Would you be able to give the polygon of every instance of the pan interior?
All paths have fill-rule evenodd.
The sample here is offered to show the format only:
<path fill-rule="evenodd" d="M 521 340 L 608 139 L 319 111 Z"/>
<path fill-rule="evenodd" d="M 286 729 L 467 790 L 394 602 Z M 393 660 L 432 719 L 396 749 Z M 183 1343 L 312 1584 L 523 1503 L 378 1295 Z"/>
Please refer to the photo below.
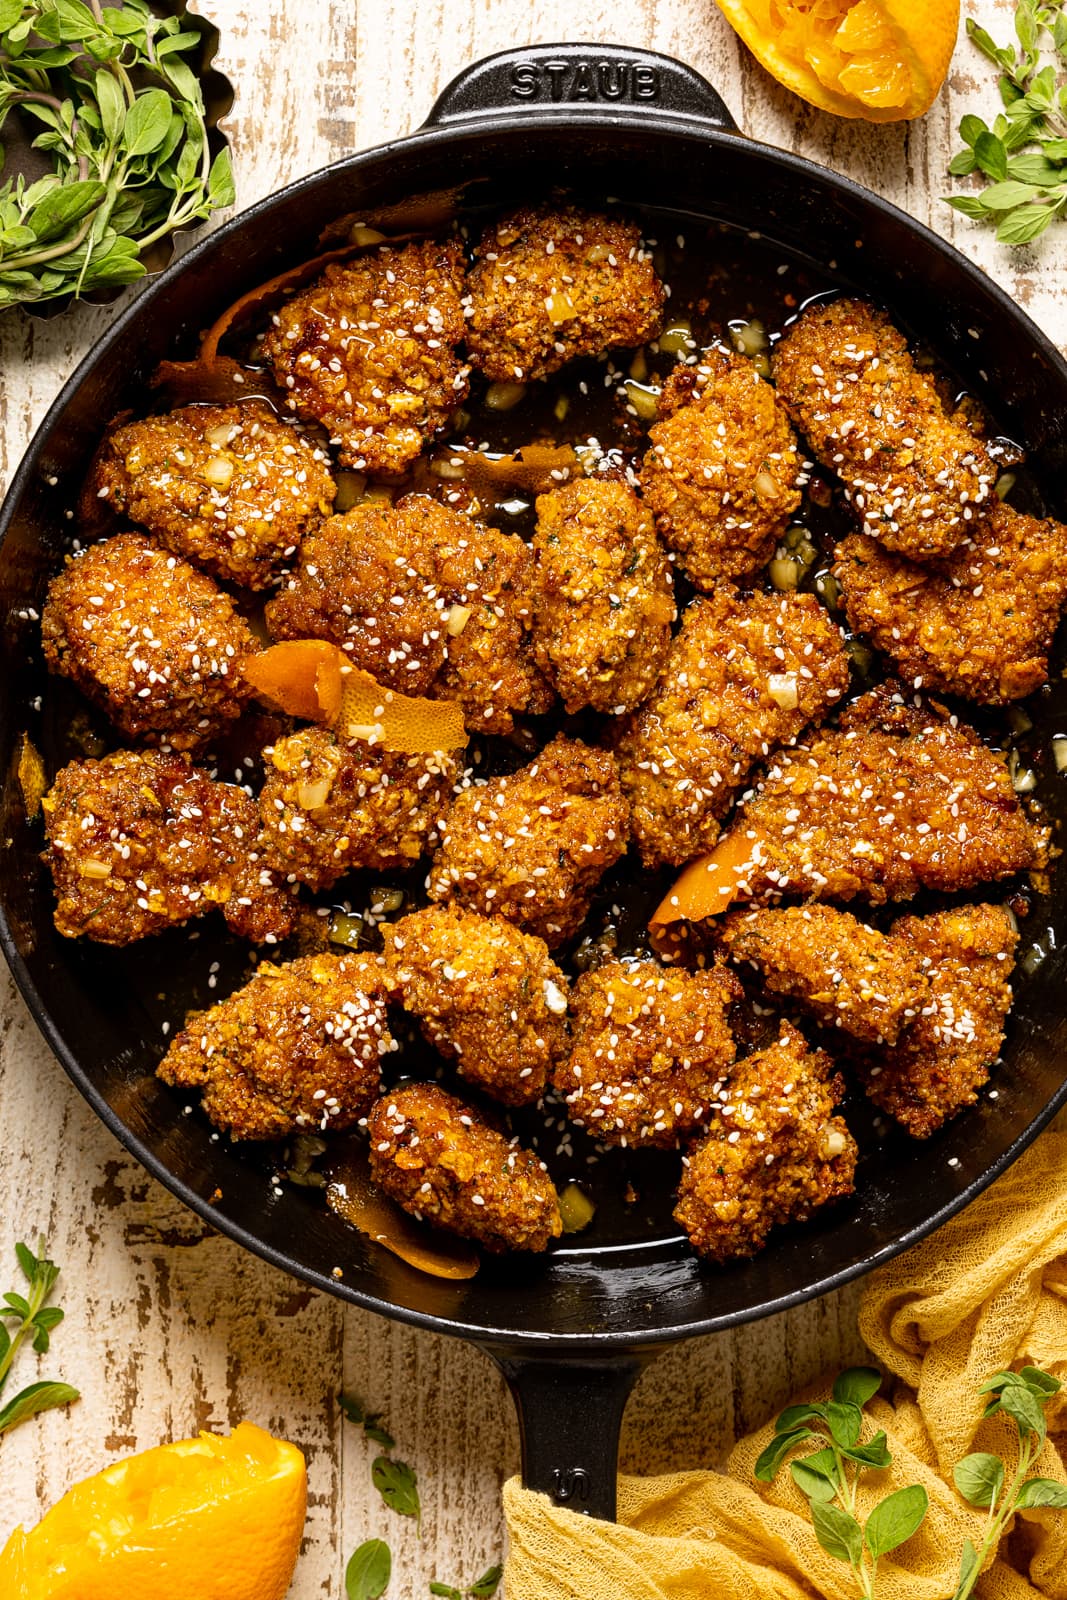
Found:
<path fill-rule="evenodd" d="M 60 939 L 51 926 L 51 884 L 39 864 L 40 824 L 26 820 L 16 773 L 20 735 L 30 733 L 52 775 L 67 759 L 114 745 L 114 734 L 41 665 L 37 622 L 45 586 L 75 534 L 70 510 L 102 426 L 121 409 L 151 409 L 145 379 L 160 358 L 192 355 L 196 331 L 238 293 L 326 243 L 341 217 L 389 227 L 434 226 L 455 214 L 473 223 L 502 196 L 484 174 L 491 152 L 473 134 L 429 137 L 422 151 L 373 152 L 294 189 L 198 249 L 137 304 L 70 387 L 45 425 L 8 501 L 0 568 L 7 692 L 0 717 L 6 850 L 0 856 L 0 891 L 9 959 L 63 1063 L 129 1146 L 189 1202 L 278 1263 L 328 1289 L 407 1318 L 506 1339 L 651 1340 L 749 1318 L 854 1274 L 928 1228 L 1002 1166 L 1063 1093 L 1064 958 L 1057 941 L 1067 879 L 1057 858 L 1044 893 L 1030 889 L 1005 1055 L 979 1105 L 921 1145 L 874 1119 L 860 1095 L 843 1108 L 862 1148 L 855 1198 L 775 1237 L 760 1258 L 723 1269 L 697 1264 L 670 1218 L 677 1157 L 620 1150 L 598 1158 L 580 1134 L 561 1152 L 561 1129 L 537 1115 L 516 1126 L 536 1139 L 557 1180 L 579 1179 L 598 1205 L 591 1229 L 562 1241 L 547 1258 L 488 1260 L 470 1283 L 447 1283 L 417 1273 L 352 1231 L 323 1205 L 321 1190 L 277 1180 L 287 1163 L 278 1147 L 234 1146 L 214 1133 L 193 1102 L 155 1080 L 154 1067 L 185 1014 L 235 989 L 250 973 L 248 952 L 210 918 L 121 952 Z M 1067 374 L 1039 349 L 1021 318 L 1008 330 L 994 291 L 934 245 L 913 246 L 912 272 L 899 253 L 857 248 L 905 224 L 824 176 L 782 172 L 773 154 L 724 138 L 712 180 L 697 160 L 707 141 L 628 141 L 585 130 L 589 171 L 574 172 L 575 155 L 515 156 L 508 195 L 549 192 L 561 180 L 591 204 L 663 195 L 663 207 L 640 207 L 673 287 L 672 310 L 699 299 L 697 336 L 755 316 L 773 330 L 810 297 L 843 287 L 883 300 L 959 391 L 977 395 L 1000 431 L 1030 448 L 1016 498 L 1023 508 L 1065 512 L 1054 491 L 1062 473 Z M 1013 737 L 1004 717 L 985 718 L 982 731 L 996 743 L 1013 739 L 1038 776 L 1037 801 L 1059 821 L 1067 782 L 1054 768 L 1051 738 L 1067 728 L 1062 637 L 1047 690 L 1025 705 L 1032 728 Z M 634 947 L 663 881 L 644 878 L 629 857 L 603 885 L 591 921 L 616 927 L 620 950 Z M 522 443 L 564 386 L 551 383 L 522 410 L 485 417 L 483 439 L 496 450 Z M 563 433 L 572 438 L 603 428 L 611 394 L 593 363 L 587 399 L 573 394 Z M 382 874 L 349 879 L 327 898 L 359 909 Z M 414 1039 L 401 1054 L 398 1069 L 419 1074 L 438 1065 Z M 810 508 L 812 530 L 831 541 L 837 512 Z M 937 268 L 935 311 L 923 249 Z M 692 182 L 683 185 L 674 167 L 688 156 Z"/>

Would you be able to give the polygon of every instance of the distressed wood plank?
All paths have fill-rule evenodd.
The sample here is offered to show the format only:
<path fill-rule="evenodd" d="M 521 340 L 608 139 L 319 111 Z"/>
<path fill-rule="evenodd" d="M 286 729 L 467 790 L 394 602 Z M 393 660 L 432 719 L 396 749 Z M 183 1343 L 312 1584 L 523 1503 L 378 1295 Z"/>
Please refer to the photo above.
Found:
<path fill-rule="evenodd" d="M 305 1550 L 290 1600 L 340 1600 L 344 1558 L 363 1537 L 382 1534 L 394 1547 L 396 1597 L 424 1596 L 429 1578 L 469 1582 L 502 1552 L 499 1485 L 518 1466 L 517 1432 L 503 1381 L 481 1353 L 314 1296 L 206 1230 L 130 1160 L 75 1093 L 43 1044 L 5 974 L 0 986 L 0 1264 L 8 1263 L 14 1241 L 44 1228 L 61 1265 L 68 1320 L 46 1365 L 83 1389 L 80 1405 L 20 1429 L 3 1444 L 4 1532 L 15 1520 L 31 1521 L 73 1481 L 129 1450 L 248 1415 L 293 1437 L 309 1454 L 312 1499 Z M 203 3 L 225 34 L 220 62 L 239 87 L 229 126 L 242 205 L 354 149 L 407 132 L 419 125 L 442 86 L 473 58 L 521 41 L 624 40 L 675 54 L 695 65 L 719 89 L 745 132 L 820 161 L 887 196 L 947 236 L 1021 302 L 1058 343 L 1067 341 L 1062 229 L 1033 250 L 1008 252 L 941 203 L 956 125 L 964 111 L 996 111 L 994 75 L 965 42 L 958 47 L 947 92 L 919 126 L 877 129 L 824 117 L 778 88 L 748 57 L 710 0 L 585 0 L 429 0 L 216 0 Z M 858 1356 L 854 1288 L 758 1325 L 667 1350 L 640 1381 L 626 1420 L 622 1462 L 629 1471 L 657 1471 L 720 1462 L 736 1432 L 765 1420 L 797 1386 Z M 0 478 L 7 482 L 37 422 L 62 382 L 115 315 L 105 307 L 39 324 L 15 315 L 0 320 Z M 423 1532 L 383 1509 L 368 1479 L 374 1448 L 338 1416 L 334 1395 L 348 1385 L 389 1419 L 400 1455 L 418 1470 L 424 1505 Z M 966 0 L 968 11 L 1007 37 L 1012 7 L 1005 0 Z"/>

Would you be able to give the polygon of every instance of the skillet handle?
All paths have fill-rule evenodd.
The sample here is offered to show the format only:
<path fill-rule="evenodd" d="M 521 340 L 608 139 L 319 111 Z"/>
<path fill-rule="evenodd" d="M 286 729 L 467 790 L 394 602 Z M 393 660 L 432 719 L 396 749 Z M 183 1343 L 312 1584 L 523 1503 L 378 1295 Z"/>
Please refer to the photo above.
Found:
<path fill-rule="evenodd" d="M 426 120 L 426 127 L 497 117 L 511 109 L 519 113 L 535 107 L 540 114 L 554 110 L 571 115 L 587 111 L 603 121 L 605 113 L 625 111 L 631 114 L 645 110 L 661 116 L 697 120 L 714 128 L 736 133 L 738 127 L 718 92 L 693 68 L 669 56 L 619 45 L 565 44 L 532 46 L 496 53 L 464 69 L 441 93 Z"/>
<path fill-rule="evenodd" d="M 525 1487 L 547 1494 L 555 1504 L 604 1520 L 615 1520 L 619 1440 L 623 1414 L 633 1386 L 652 1355 L 635 1352 L 586 1360 L 513 1355 L 498 1347 L 482 1346 L 503 1370 L 517 1408 L 522 1452 L 522 1474 Z"/>

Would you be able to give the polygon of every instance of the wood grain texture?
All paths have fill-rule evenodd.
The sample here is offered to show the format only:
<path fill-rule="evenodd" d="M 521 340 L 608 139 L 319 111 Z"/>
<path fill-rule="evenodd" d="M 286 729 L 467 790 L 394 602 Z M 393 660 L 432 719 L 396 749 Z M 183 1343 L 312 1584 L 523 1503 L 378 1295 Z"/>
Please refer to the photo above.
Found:
<path fill-rule="evenodd" d="M 0 1540 L 15 1521 L 31 1522 L 74 1480 L 132 1449 L 248 1416 L 294 1439 L 308 1455 L 312 1495 L 304 1553 L 290 1600 L 341 1597 L 344 1559 L 362 1538 L 384 1535 L 395 1551 L 394 1597 L 425 1596 L 430 1577 L 469 1582 L 502 1553 L 499 1485 L 517 1467 L 517 1435 L 504 1385 L 485 1358 L 459 1344 L 403 1328 L 311 1293 L 211 1234 L 130 1160 L 75 1093 L 39 1037 L 5 974 L 0 985 L 0 1273 L 6 1276 L 14 1241 L 44 1230 L 62 1267 L 67 1320 L 45 1365 L 83 1389 L 80 1405 L 20 1429 L 2 1444 Z M 717 85 L 745 132 L 821 161 L 889 197 L 945 235 L 998 280 L 1061 345 L 1067 340 L 1063 228 L 1033 250 L 1009 252 L 940 203 L 955 128 L 963 111 L 996 110 L 994 76 L 966 42 L 959 46 L 947 91 L 921 125 L 874 129 L 825 117 L 779 89 L 747 56 L 710 0 L 488 0 L 218 0 L 204 6 L 224 32 L 220 64 L 239 87 L 229 126 L 242 205 L 342 154 L 417 127 L 442 86 L 471 59 L 516 43 L 575 39 L 631 42 L 677 54 Z M 668 1350 L 642 1379 L 627 1416 L 622 1457 L 628 1470 L 652 1471 L 717 1462 L 737 1432 L 762 1420 L 806 1379 L 857 1354 L 853 1289 L 753 1327 Z M 0 321 L 0 474 L 6 483 L 50 399 L 115 313 L 107 307 L 40 323 L 13 314 Z M 334 1396 L 346 1384 L 387 1415 L 402 1454 L 418 1471 L 424 1506 L 422 1533 L 382 1507 L 369 1482 L 372 1447 L 338 1415 Z M 967 10 L 1007 35 L 1011 6 L 968 0 Z"/>

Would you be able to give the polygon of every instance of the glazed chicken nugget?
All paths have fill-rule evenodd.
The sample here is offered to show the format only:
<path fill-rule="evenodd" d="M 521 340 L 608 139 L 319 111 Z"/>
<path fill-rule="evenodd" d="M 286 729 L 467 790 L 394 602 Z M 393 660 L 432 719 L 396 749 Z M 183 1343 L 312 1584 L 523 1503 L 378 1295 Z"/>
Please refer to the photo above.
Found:
<path fill-rule="evenodd" d="M 418 456 L 424 444 L 444 428 L 467 394 L 467 369 L 455 351 L 465 331 L 461 298 L 464 275 L 463 255 L 456 240 L 426 241 L 379 247 L 343 264 L 330 264 L 321 278 L 287 302 L 275 315 L 261 345 L 292 411 L 325 425 L 343 467 L 396 475 Z"/>
<path fill-rule="evenodd" d="M 814 596 L 756 594 L 744 598 L 726 584 L 688 606 L 655 692 L 617 737 L 616 751 L 623 787 L 631 806 L 632 832 L 646 866 L 680 865 L 712 847 L 719 835 L 719 822 L 744 787 L 754 766 L 776 748 L 797 739 L 806 724 L 819 719 L 848 691 L 849 671 L 839 630 Z"/>
<path fill-rule="evenodd" d="M 217 577 L 258 591 L 271 585 L 295 553 L 305 532 L 330 513 L 336 492 L 326 452 L 312 445 L 260 400 L 236 405 L 194 405 L 127 424 L 111 432 L 96 460 L 86 491 L 152 533 L 162 544 Z"/>
<path fill-rule="evenodd" d="M 616 1144 L 670 1147 L 705 1123 L 722 1090 L 736 1053 L 727 1018 L 728 1009 L 742 989 L 730 971 L 721 964 L 696 972 L 665 968 L 652 959 L 613 960 L 578 977 L 572 997 L 573 1043 L 569 1057 L 556 1069 L 555 1086 L 567 1104 L 567 1116 L 603 1141 Z"/>
<path fill-rule="evenodd" d="M 1010 980 L 1018 936 L 1010 913 L 1002 906 L 971 905 L 925 917 L 906 916 L 893 924 L 892 937 L 906 945 L 929 979 L 929 994 L 919 1013 L 894 1046 L 861 1054 L 857 1062 L 869 1097 L 917 1138 L 927 1137 L 963 1108 L 974 1103 L 1003 1044 L 1005 1019 L 1012 1003 Z"/>
<path fill-rule="evenodd" d="M 758 1253 L 774 1226 L 808 1219 L 815 1209 L 853 1193 L 857 1146 L 842 1118 L 832 1115 L 844 1085 L 825 1052 L 809 1050 L 801 1034 L 783 1021 L 777 1043 L 738 1064 L 722 1097 L 707 1138 L 693 1148 L 685 1159 L 675 1216 L 699 1254 L 721 1262 Z"/>
<path fill-rule="evenodd" d="M 800 487 L 806 479 L 796 440 L 784 407 L 748 358 L 716 348 L 705 352 L 699 367 L 678 366 L 665 383 L 659 404 L 663 417 L 649 431 L 650 446 L 639 469 L 642 497 L 653 513 L 658 533 L 697 588 L 710 589 L 718 580 L 751 576 L 766 564 L 801 498 Z"/>
<path fill-rule="evenodd" d="M 291 880 L 318 890 L 328 888 L 350 872 L 359 868 L 386 870 L 410 867 L 427 849 L 432 830 L 451 797 L 458 770 L 454 757 L 445 751 L 415 756 L 393 752 L 359 739 L 343 740 L 327 728 L 307 726 L 277 742 L 263 753 L 268 764 L 260 802 L 265 853 L 271 866 Z"/>
<path fill-rule="evenodd" d="M 927 1002 L 929 984 L 922 961 L 904 939 L 879 932 L 848 913 L 827 905 L 815 904 L 801 907 L 746 909 L 730 914 L 718 932 L 720 945 L 734 962 L 749 963 L 759 972 L 769 993 L 796 1000 L 826 1025 L 838 1027 L 853 1037 L 873 1043 L 894 1044 Z"/>
<path fill-rule="evenodd" d="M 524 933 L 501 917 L 485 917 L 447 905 L 419 911 L 382 928 L 386 951 L 390 954 L 403 1005 L 419 1019 L 424 1036 L 444 1056 L 455 1059 L 460 1074 L 473 1085 L 507 1105 L 536 1103 L 544 1093 L 553 1066 L 566 1052 L 567 979 L 551 959 L 543 940 Z"/>
<path fill-rule="evenodd" d="M 485 915 L 503 916 L 555 949 L 574 936 L 584 919 L 598 880 L 626 851 L 628 816 L 614 759 L 610 753 L 558 736 L 524 769 L 459 793 L 438 827 L 442 845 L 434 858 L 427 886 L 433 901 L 451 900 Z"/>
<path fill-rule="evenodd" d="M 653 689 L 667 653 L 675 610 L 671 569 L 656 537 L 651 517 L 627 482 L 583 478 L 537 498 L 537 529 L 533 542 L 536 566 L 532 608 L 535 659 L 571 714 L 585 707 L 618 715 L 635 709 Z"/>
<path fill-rule="evenodd" d="M 922 889 L 951 893 L 1042 865 L 1047 855 L 1047 832 L 1031 823 L 1016 796 L 1004 756 L 989 749 L 974 731 L 935 703 L 915 705 L 886 683 L 853 703 L 835 728 L 822 729 L 774 759 L 738 811 L 736 822 L 707 860 L 690 869 L 706 877 L 704 903 L 718 895 L 723 910 L 734 897 L 762 899 L 789 894 L 844 900 L 860 896 L 875 905 L 911 898 Z"/>
<path fill-rule="evenodd" d="M 41 623 L 45 658 L 50 670 L 68 678 L 128 736 L 154 744 L 166 743 L 183 750 L 195 749 L 239 717 L 251 692 L 241 677 L 241 663 L 258 649 L 253 636 L 228 595 L 180 557 L 160 549 L 144 535 L 130 531 L 98 543 L 72 558 L 50 585 Z"/>
<path fill-rule="evenodd" d="M 594 356 L 613 348 L 636 346 L 657 335 L 661 326 L 665 295 L 637 225 L 622 218 L 570 208 L 524 207 L 487 227 L 475 249 L 475 263 L 468 276 L 467 349 L 471 362 L 490 380 L 510 382 L 544 378 L 578 356 Z"/>
<path fill-rule="evenodd" d="M 331 519 L 303 543 L 298 570 L 266 610 L 268 629 L 278 639 L 321 638 L 331 640 L 386 687 L 408 694 L 459 700 L 470 728 L 504 735 L 512 730 L 514 713 L 547 711 L 552 696 L 534 663 L 528 629 L 533 561 L 523 540 L 483 525 L 425 495 L 410 495 L 391 507 L 369 502 Z"/>
<path fill-rule="evenodd" d="M 296 907 L 267 866 L 260 838 L 256 804 L 241 788 L 211 780 L 180 753 L 120 751 L 98 760 L 74 761 L 62 769 L 42 802 L 48 845 L 42 858 L 52 871 L 57 897 L 55 924 L 60 934 L 112 945 L 125 945 L 218 908 L 234 933 L 257 942 L 273 943 L 294 931 Z"/>
<path fill-rule="evenodd" d="M 204 1112 L 235 1140 L 277 1140 L 302 1129 L 343 1130 L 367 1114 L 380 1088 L 380 1057 L 397 1048 L 386 1026 L 387 981 L 374 957 L 318 953 L 281 965 L 262 962 L 248 984 L 209 1010 L 190 1017 L 156 1071 L 169 1086 L 201 1089 Z"/>
<path fill-rule="evenodd" d="M 889 553 L 864 534 L 849 535 L 837 548 L 835 572 L 844 592 L 845 607 L 851 627 L 868 635 L 874 645 L 892 658 L 904 680 L 916 686 L 956 694 L 987 705 L 1005 704 L 1032 693 L 1048 680 L 1048 653 L 1067 595 L 1067 526 L 1051 520 L 1039 521 L 996 501 L 989 515 L 945 562 L 920 564 Z"/>
<path fill-rule="evenodd" d="M 411 1084 L 382 1097 L 372 1109 L 368 1121 L 371 1176 L 381 1189 L 414 1217 L 471 1240 L 493 1254 L 513 1250 L 542 1251 L 562 1230 L 557 1194 L 541 1160 L 488 1125 L 476 1110 L 432 1084 Z"/>
<path fill-rule="evenodd" d="M 773 373 L 779 396 L 819 461 L 841 475 L 848 499 L 863 519 L 863 531 L 889 548 L 917 559 L 946 557 L 983 522 L 989 510 L 996 471 L 982 443 L 960 420 L 946 413 L 933 378 L 916 368 L 904 338 L 885 314 L 859 299 L 843 299 L 815 305 L 804 311 L 773 349 Z"/>

